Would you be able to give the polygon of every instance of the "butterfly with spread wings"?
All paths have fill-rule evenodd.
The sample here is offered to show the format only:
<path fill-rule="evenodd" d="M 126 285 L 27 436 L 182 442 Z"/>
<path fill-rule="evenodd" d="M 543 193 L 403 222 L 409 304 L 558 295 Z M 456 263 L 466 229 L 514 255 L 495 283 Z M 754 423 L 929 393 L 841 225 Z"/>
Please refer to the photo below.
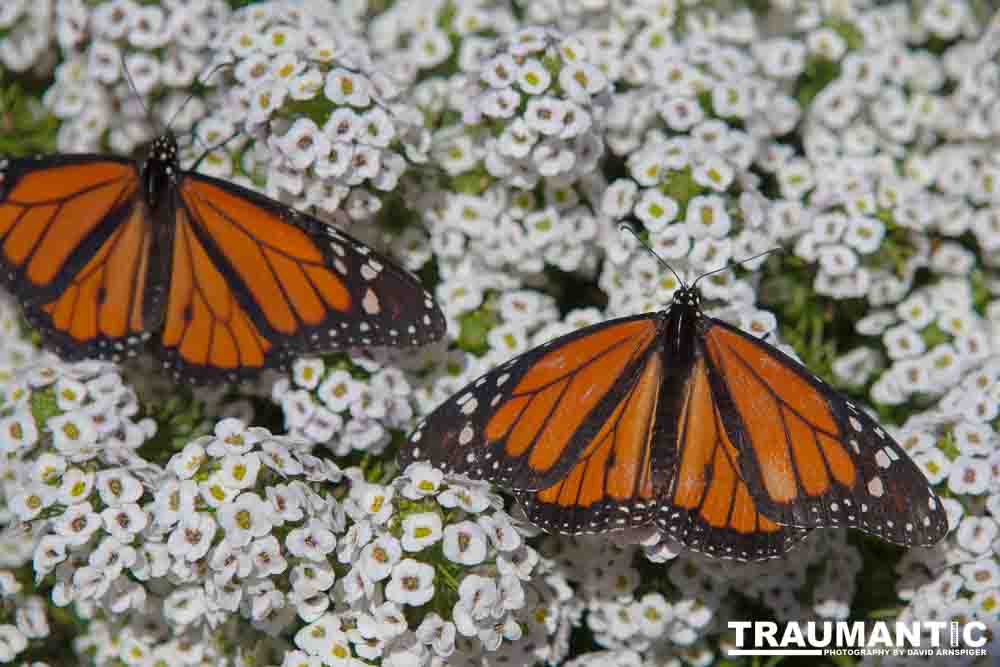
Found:
<path fill-rule="evenodd" d="M 702 312 L 696 287 L 682 287 L 667 310 L 608 321 L 559 337 L 497 367 L 448 399 L 419 424 L 399 453 L 401 466 L 425 459 L 451 473 L 490 481 L 513 491 L 531 521 L 549 531 L 572 534 L 654 526 L 692 549 L 717 557 L 751 561 L 780 556 L 811 528 L 846 526 L 857 528 L 902 545 L 933 545 L 948 532 L 946 512 L 922 473 L 887 432 L 858 407 L 775 347 Z"/>
<path fill-rule="evenodd" d="M 21 300 L 27 319 L 42 332 L 44 340 L 66 359 L 92 357 L 117 360 L 135 356 L 141 347 L 151 343 L 164 368 L 176 378 L 193 381 L 236 380 L 268 367 L 283 367 L 298 354 L 356 346 L 419 345 L 441 338 L 446 328 L 443 314 L 416 278 L 384 256 L 333 227 L 246 188 L 180 168 L 176 139 L 169 132 L 155 140 L 145 163 L 108 156 L 79 154 L 0 160 L 0 282 Z"/>

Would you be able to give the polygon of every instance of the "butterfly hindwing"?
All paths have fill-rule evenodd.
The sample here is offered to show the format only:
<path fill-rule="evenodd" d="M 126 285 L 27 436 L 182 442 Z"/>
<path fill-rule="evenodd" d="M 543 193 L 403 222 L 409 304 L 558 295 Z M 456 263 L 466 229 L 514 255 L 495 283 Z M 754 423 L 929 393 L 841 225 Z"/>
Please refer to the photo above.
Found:
<path fill-rule="evenodd" d="M 721 399 L 723 420 L 739 454 L 739 467 L 757 506 L 770 519 L 780 524 L 804 528 L 842 526 L 857 528 L 902 545 L 932 545 L 947 533 L 947 519 L 943 508 L 921 472 L 889 434 L 860 409 L 779 350 L 723 322 L 714 320 L 705 334 L 705 347 L 713 391 Z"/>
<path fill-rule="evenodd" d="M 666 486 L 661 495 L 655 523 L 661 530 L 691 549 L 715 556 L 746 560 L 758 560 L 781 555 L 805 535 L 806 531 L 781 526 L 763 514 L 752 496 L 740 470 L 740 453 L 730 438 L 722 419 L 723 409 L 711 387 L 706 361 L 699 357 L 694 362 L 685 382 L 674 384 L 680 389 L 679 408 L 672 423 L 666 425 L 667 436 L 657 444 L 653 455 L 657 458 L 673 461 Z"/>
<path fill-rule="evenodd" d="M 27 319 L 40 330 L 46 342 L 67 358 L 96 357 L 117 360 L 135 353 L 147 337 L 144 315 L 144 298 L 153 233 L 139 185 L 139 174 L 134 162 L 92 155 L 16 159 L 5 163 L 0 174 L 0 265 L 4 285 L 23 302 Z"/>
<path fill-rule="evenodd" d="M 530 520 L 544 529 L 571 534 L 600 532 L 651 525 L 656 505 L 656 486 L 653 475 L 652 457 L 659 399 L 664 387 L 663 355 L 657 347 L 651 345 L 619 378 L 618 385 L 608 392 L 578 431 L 579 445 L 569 449 L 564 456 L 573 463 L 557 482 L 536 491 L 520 491 L 514 492 Z"/>

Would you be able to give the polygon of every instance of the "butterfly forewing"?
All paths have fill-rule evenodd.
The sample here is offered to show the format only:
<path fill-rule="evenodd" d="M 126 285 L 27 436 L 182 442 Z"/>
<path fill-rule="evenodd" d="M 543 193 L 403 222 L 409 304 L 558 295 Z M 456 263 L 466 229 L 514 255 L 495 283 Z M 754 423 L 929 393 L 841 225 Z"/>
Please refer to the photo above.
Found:
<path fill-rule="evenodd" d="M 656 339 L 656 317 L 640 316 L 597 324 L 560 337 L 506 363 L 484 375 L 439 406 L 410 436 L 409 445 L 400 451 L 401 465 L 427 458 L 453 472 L 523 490 L 545 489 L 564 477 L 629 388 L 626 372 L 636 373 L 641 361 L 647 357 Z"/>
<path fill-rule="evenodd" d="M 140 189 L 139 171 L 133 162 L 97 156 L 82 155 L 19 159 L 8 162 L 0 180 L 0 261 L 5 285 L 23 302 L 27 319 L 42 332 L 45 341 L 66 358 L 98 357 L 116 360 L 135 353 L 146 337 L 143 319 L 145 286 L 153 231 Z"/>
<path fill-rule="evenodd" d="M 945 510 L 919 469 L 887 432 L 862 410 L 813 375 L 807 369 L 777 349 L 715 319 L 704 337 L 714 393 L 727 408 L 721 412 L 728 432 L 742 454 L 739 467 L 755 501 L 765 515 L 777 523 L 800 527 L 847 526 L 857 528 L 899 544 L 925 546 L 938 542 L 948 530 Z"/>

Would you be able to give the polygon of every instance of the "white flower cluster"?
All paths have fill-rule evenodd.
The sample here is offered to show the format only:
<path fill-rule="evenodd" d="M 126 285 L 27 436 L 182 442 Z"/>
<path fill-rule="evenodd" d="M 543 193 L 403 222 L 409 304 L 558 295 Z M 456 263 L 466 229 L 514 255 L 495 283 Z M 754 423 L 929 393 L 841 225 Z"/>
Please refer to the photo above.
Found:
<path fill-rule="evenodd" d="M 518 26 L 511 4 L 489 0 L 476 0 L 457 2 L 442 0 L 401 0 L 393 3 L 371 21 L 365 34 L 367 41 L 380 63 L 402 80 L 411 83 L 421 76 L 455 62 L 462 71 L 469 72 L 479 69 L 484 56 L 493 48 L 496 36 L 507 35 Z M 453 38 L 457 38 L 458 45 L 453 45 Z"/>
<path fill-rule="evenodd" d="M 15 571 L 0 569 L 0 614 L 14 623 L 0 623 L 0 663 L 13 662 L 16 656 L 26 650 L 31 640 L 43 640 L 50 636 L 50 627 L 47 615 L 46 601 L 39 595 L 24 594 L 24 585 L 16 579 Z"/>
<path fill-rule="evenodd" d="M 224 47 L 214 54 L 215 62 L 223 66 L 222 93 L 226 102 L 213 120 L 232 128 L 242 128 L 254 138 L 253 150 L 244 152 L 239 167 L 245 174 L 264 178 L 268 194 L 303 209 L 315 209 L 331 216 L 346 214 L 350 220 L 368 220 L 379 211 L 383 203 L 378 194 L 394 190 L 409 160 L 424 161 L 430 140 L 419 112 L 405 101 L 404 89 L 374 62 L 364 41 L 344 29 L 336 4 L 285 2 L 260 3 L 236 12 L 221 36 Z M 230 176 L 235 170 L 226 148 L 215 152 L 215 175 Z"/>
<path fill-rule="evenodd" d="M 828 620 L 847 619 L 856 590 L 855 579 L 863 564 L 856 548 L 847 544 L 846 531 L 824 531 L 823 538 L 807 538 L 795 549 L 795 559 L 743 564 L 735 569 L 721 561 L 687 553 L 674 541 L 641 531 L 622 537 L 620 545 L 605 537 L 549 538 L 542 543 L 541 551 L 559 563 L 576 592 L 569 609 L 575 615 L 583 614 L 583 622 L 603 650 L 593 654 L 589 660 L 616 660 L 628 665 L 636 651 L 647 660 L 666 660 L 679 654 L 696 664 L 710 664 L 718 657 L 713 647 L 728 630 L 724 620 L 748 617 L 747 604 L 766 605 L 779 620 L 806 619 Z M 664 595 L 668 583 L 671 596 Z"/>
<path fill-rule="evenodd" d="M 843 383 L 864 384 L 882 364 L 885 356 L 891 362 L 870 388 L 873 400 L 886 405 L 901 405 L 915 395 L 940 395 L 957 385 L 964 373 L 983 364 L 995 349 L 995 324 L 978 313 L 969 281 L 947 273 L 929 285 L 914 290 L 894 307 L 869 311 L 854 327 L 862 336 L 879 337 L 881 345 L 857 347 L 834 361 L 832 371 Z M 956 244 L 946 242 L 939 246 L 931 259 L 935 266 L 965 258 L 965 250 Z M 991 397 L 983 394 L 978 401 L 980 407 L 970 406 L 970 410 L 990 410 Z M 1000 314 L 1000 301 L 994 301 L 988 311 Z"/>
<path fill-rule="evenodd" d="M 352 484 L 342 507 L 351 524 L 337 541 L 337 560 L 345 570 L 333 601 L 321 593 L 334 581 L 320 576 L 320 584 L 304 578 L 301 593 L 313 602 L 307 613 L 298 613 L 308 623 L 294 635 L 298 651 L 287 654 L 286 663 L 331 655 L 369 660 L 382 659 L 382 664 L 423 666 L 455 655 L 470 660 L 480 654 L 498 652 L 515 665 L 562 657 L 568 624 L 562 605 L 571 596 L 559 572 L 524 541 L 524 528 L 500 509 L 503 502 L 483 485 L 444 480 L 440 471 L 424 464 L 414 464 L 390 485 L 372 484 L 348 471 Z"/>
<path fill-rule="evenodd" d="M 93 4 L 80 0 L 54 0 L 55 34 L 60 60 L 55 72 L 55 80 L 44 96 L 46 106 L 61 122 L 57 145 L 62 152 L 84 152 L 102 149 L 129 156 L 137 147 L 149 142 L 167 126 L 178 133 L 190 130 L 208 109 L 204 99 L 190 94 L 210 57 L 209 48 L 217 43 L 220 29 L 231 13 L 225 0 L 206 0 L 192 3 L 175 0 L 156 5 L 130 0 L 103 0 Z"/>
<path fill-rule="evenodd" d="M 446 312 L 452 311 L 449 294 L 462 291 L 469 282 L 502 285 L 513 277 L 536 275 L 547 265 L 567 271 L 593 272 L 598 257 L 585 253 L 601 233 L 594 209 L 595 194 L 604 186 L 596 167 L 604 152 L 602 120 L 610 103 L 611 84 L 603 72 L 589 61 L 590 55 L 579 39 L 531 27 L 492 41 L 476 65 L 449 79 L 430 78 L 418 84 L 413 91 L 425 112 L 442 120 L 433 137 L 433 162 L 450 177 L 456 188 L 425 187 L 415 203 L 431 234 L 429 246 L 437 260 L 442 281 L 437 292 Z"/>
<path fill-rule="evenodd" d="M 984 368 L 967 374 L 945 394 L 935 408 L 911 417 L 897 435 L 899 439 L 933 484 L 944 493 L 943 502 L 947 511 L 951 530 L 943 545 L 935 549 L 915 549 L 908 552 L 896 568 L 900 578 L 896 586 L 899 597 L 908 603 L 899 616 L 900 621 L 926 620 L 957 621 L 979 620 L 987 625 L 990 642 L 985 648 L 993 656 L 1000 645 L 1000 624 L 996 617 L 1000 602 L 1000 502 L 1000 439 L 994 425 L 1000 403 L 1000 364 L 991 359 Z"/>
<path fill-rule="evenodd" d="M 135 451 L 157 431 L 152 419 L 135 420 L 139 407 L 134 392 L 123 383 L 113 364 L 97 362 L 64 363 L 50 355 L 41 355 L 31 363 L 0 374 L 0 451 L 3 457 L 0 491 L 0 567 L 11 568 L 0 571 L 0 608 L 9 610 L 17 625 L 0 627 L 0 659 L 6 661 L 27 648 L 29 640 L 46 638 L 49 634 L 46 605 L 41 597 L 29 593 L 13 574 L 30 570 L 38 583 L 78 545 L 88 541 L 99 529 L 108 536 L 102 548 L 92 552 L 91 572 L 98 571 L 117 558 L 119 547 L 145 525 L 145 516 L 132 497 L 134 487 L 120 487 L 121 478 L 110 471 L 134 469 L 139 476 L 148 472 L 149 466 Z M 102 505 L 99 513 L 90 501 L 98 497 L 118 498 L 121 502 Z M 131 588 L 123 583 L 111 595 L 127 596 Z M 3 342 L 2 348 L 19 347 L 17 337 Z M 79 586 L 94 584 L 81 578 Z"/>
<path fill-rule="evenodd" d="M 0 42 L 0 65 L 14 72 L 25 72 L 32 69 L 40 73 L 51 69 L 54 61 L 50 47 L 54 37 L 53 26 L 54 0 L 9 0 L 0 7 L 0 33 L 4 34 Z"/>
<path fill-rule="evenodd" d="M 282 409 L 286 429 L 292 437 L 323 446 L 336 456 L 344 456 L 355 450 L 377 455 L 382 453 L 391 440 L 393 432 L 407 431 L 413 424 L 414 409 L 410 377 L 396 365 L 384 364 L 369 358 L 356 357 L 329 365 L 321 358 L 300 358 L 292 365 L 291 378 L 281 378 L 273 384 L 272 398 Z"/>

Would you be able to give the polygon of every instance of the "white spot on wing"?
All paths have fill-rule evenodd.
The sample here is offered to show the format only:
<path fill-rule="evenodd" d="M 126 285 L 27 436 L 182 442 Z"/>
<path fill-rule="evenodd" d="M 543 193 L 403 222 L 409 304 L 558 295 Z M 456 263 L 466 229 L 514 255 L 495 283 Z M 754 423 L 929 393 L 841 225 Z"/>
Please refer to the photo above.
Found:
<path fill-rule="evenodd" d="M 375 293 L 370 289 L 368 289 L 362 301 L 362 306 L 366 313 L 373 315 L 380 312 L 380 303 Z"/>
<path fill-rule="evenodd" d="M 890 458 L 886 453 L 886 449 L 882 449 L 877 452 L 875 456 L 875 460 L 878 466 L 883 469 L 887 469 L 892 464 L 892 460 Z"/>

